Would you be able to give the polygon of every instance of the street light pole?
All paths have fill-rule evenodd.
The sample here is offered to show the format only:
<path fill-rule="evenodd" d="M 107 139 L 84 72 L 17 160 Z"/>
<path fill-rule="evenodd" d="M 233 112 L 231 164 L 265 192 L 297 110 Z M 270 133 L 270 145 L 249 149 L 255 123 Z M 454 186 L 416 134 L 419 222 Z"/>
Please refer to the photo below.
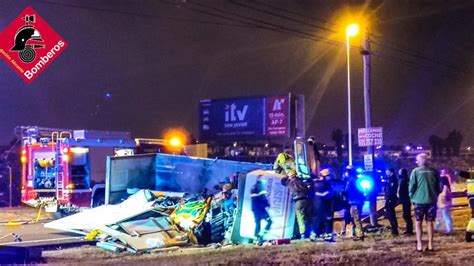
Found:
<path fill-rule="evenodd" d="M 350 37 L 348 32 L 346 35 L 346 46 L 347 52 L 346 50 L 347 58 L 347 91 L 348 111 L 348 150 L 349 162 L 349 166 L 352 166 L 352 134 L 351 113 L 351 96 L 350 75 Z"/>
<path fill-rule="evenodd" d="M 348 144 L 349 166 L 353 166 L 352 153 L 352 134 L 351 111 L 351 97 L 350 74 L 350 37 L 357 35 L 357 34 L 359 30 L 359 26 L 356 24 L 350 24 L 346 29 L 346 43 L 347 65 L 347 88 L 348 96 L 347 94 L 348 100 Z"/>

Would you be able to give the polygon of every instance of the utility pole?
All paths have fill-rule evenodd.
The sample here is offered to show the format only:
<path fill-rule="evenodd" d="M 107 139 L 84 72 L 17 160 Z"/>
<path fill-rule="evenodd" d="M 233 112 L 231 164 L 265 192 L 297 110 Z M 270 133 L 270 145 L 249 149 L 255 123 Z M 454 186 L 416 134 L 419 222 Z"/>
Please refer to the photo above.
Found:
<path fill-rule="evenodd" d="M 370 42 L 369 33 L 367 28 L 365 28 L 364 37 L 364 48 L 361 53 L 363 57 L 364 71 L 364 103 L 365 125 L 366 128 L 371 128 L 372 126 L 371 112 L 370 81 Z M 375 227 L 378 226 L 377 207 L 376 197 L 369 200 L 370 208 L 370 224 Z M 373 175 L 375 178 L 374 150 L 374 146 L 367 146 L 367 152 L 371 159 L 372 163 L 372 169 Z"/>
<path fill-rule="evenodd" d="M 365 123 L 365 127 L 368 128 L 372 127 L 371 111 L 370 82 L 370 68 L 371 70 L 370 61 L 370 40 L 368 30 L 366 27 L 364 35 L 364 48 L 361 52 L 363 59 L 364 69 L 363 67 L 364 79 L 364 105 Z M 373 162 L 374 148 L 372 145 L 367 148 L 368 154 L 372 154 L 372 160 Z"/>

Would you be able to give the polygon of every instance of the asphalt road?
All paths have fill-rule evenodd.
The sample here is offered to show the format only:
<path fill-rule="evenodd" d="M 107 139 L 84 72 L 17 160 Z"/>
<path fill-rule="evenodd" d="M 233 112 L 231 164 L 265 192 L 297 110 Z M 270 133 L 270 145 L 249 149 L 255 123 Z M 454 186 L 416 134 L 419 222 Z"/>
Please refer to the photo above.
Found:
<path fill-rule="evenodd" d="M 40 222 L 20 225 L 0 225 L 0 246 L 39 246 L 48 245 L 67 244 L 73 242 L 82 242 L 81 237 L 76 234 L 69 233 L 57 231 L 52 229 L 44 228 L 44 224 L 49 221 L 44 221 Z M 14 240 L 14 236 L 11 234 L 15 234 L 20 237 L 22 241 L 20 242 Z"/>

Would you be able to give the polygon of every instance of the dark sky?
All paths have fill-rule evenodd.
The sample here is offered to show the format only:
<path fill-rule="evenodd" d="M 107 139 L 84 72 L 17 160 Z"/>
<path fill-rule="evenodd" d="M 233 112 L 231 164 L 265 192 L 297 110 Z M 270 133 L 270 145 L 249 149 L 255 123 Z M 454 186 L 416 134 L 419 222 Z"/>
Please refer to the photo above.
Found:
<path fill-rule="evenodd" d="M 307 133 L 330 143 L 330 132 L 336 128 L 347 129 L 345 49 L 341 46 L 328 44 L 326 40 L 344 42 L 343 25 L 348 15 L 368 17 L 374 41 L 383 45 L 371 44 L 377 56 L 372 57 L 373 125 L 384 127 L 385 144 L 425 143 L 430 134 L 446 135 L 449 130 L 460 129 L 465 137 L 465 145 L 474 145 L 474 36 L 474 1 L 310 1 L 259 1 L 235 0 L 235 2 L 279 14 L 280 18 L 224 0 L 214 1 L 187 0 L 113 1 L 46 1 L 0 0 L 0 32 L 30 4 L 70 45 L 38 78 L 28 85 L 2 60 L 0 64 L 0 143 L 7 143 L 12 137 L 13 128 L 18 125 L 132 131 L 135 136 L 158 137 L 167 127 L 184 127 L 197 135 L 199 99 L 292 93 L 306 95 Z M 354 129 L 364 126 L 363 105 L 362 60 L 357 48 L 352 50 L 353 121 Z M 301 37 L 291 29 L 323 37 L 323 42 Z M 258 26 L 265 22 L 280 26 L 280 30 L 268 30 Z M 353 40 L 356 46 L 362 41 L 360 37 Z M 251 17 L 258 21 L 251 21 L 240 16 Z M 236 20 L 244 20 L 254 25 L 244 24 Z M 179 3 L 179 8 L 165 3 Z M 212 17 L 202 12 L 217 14 Z M 221 17 L 232 17 L 233 21 Z"/>

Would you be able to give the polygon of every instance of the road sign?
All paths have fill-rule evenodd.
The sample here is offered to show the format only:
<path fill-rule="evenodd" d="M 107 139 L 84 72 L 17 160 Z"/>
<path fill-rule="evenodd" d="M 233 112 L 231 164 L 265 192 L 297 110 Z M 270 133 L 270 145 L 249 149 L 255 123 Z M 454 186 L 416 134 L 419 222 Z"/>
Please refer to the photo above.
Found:
<path fill-rule="evenodd" d="M 366 171 L 373 171 L 373 158 L 371 154 L 365 154 L 364 157 L 364 167 Z"/>
<path fill-rule="evenodd" d="M 377 146 L 382 145 L 383 145 L 383 128 L 381 127 L 374 127 L 370 128 L 359 128 L 358 131 L 358 139 L 359 147 Z"/>

